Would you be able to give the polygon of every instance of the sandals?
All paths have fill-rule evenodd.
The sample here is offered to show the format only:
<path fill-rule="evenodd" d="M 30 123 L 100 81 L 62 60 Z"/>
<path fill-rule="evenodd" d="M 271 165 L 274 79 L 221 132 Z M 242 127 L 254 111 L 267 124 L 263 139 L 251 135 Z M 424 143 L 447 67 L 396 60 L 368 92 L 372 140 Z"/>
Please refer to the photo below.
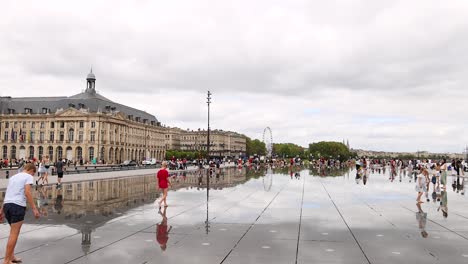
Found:
<path fill-rule="evenodd" d="M 12 261 L 14 263 L 21 263 L 22 261 L 22 259 L 18 257 L 14 257 Z"/>

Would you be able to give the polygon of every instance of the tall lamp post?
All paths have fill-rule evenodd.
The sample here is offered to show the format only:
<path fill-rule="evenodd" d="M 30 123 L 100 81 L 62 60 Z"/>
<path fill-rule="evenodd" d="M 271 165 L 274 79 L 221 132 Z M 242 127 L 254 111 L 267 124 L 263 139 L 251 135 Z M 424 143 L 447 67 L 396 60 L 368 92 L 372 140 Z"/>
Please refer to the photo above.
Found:
<path fill-rule="evenodd" d="M 207 235 L 208 234 L 209 230 L 209 191 L 210 171 L 211 170 L 210 163 L 210 113 L 211 95 L 212 95 L 210 91 L 208 91 L 207 94 L 208 117 L 207 139 L 207 151 L 208 163 L 209 167 L 207 173 L 207 212 L 205 225 Z"/>

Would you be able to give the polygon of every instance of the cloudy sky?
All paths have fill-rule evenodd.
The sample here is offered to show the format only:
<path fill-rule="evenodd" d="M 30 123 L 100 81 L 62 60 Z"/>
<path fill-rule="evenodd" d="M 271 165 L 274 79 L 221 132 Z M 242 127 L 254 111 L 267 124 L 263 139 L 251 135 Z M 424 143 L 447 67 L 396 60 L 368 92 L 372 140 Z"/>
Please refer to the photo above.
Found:
<path fill-rule="evenodd" d="M 348 139 L 353 148 L 393 151 L 414 151 L 461 152 L 468 143 L 468 0 L 441 1 L 437 0 L 388 1 L 367 0 L 320 1 L 290 0 L 240 0 L 232 1 L 210 0 L 66 1 L 17 1 L 3 0 L 0 12 L 0 96 L 68 96 L 81 92 L 86 86 L 85 78 L 92 64 L 97 79 L 96 84 L 98 92 L 113 100 L 154 114 L 163 124 L 194 129 L 206 126 L 206 90 L 213 91 L 211 127 L 237 131 L 261 140 L 264 127 L 272 127 L 274 142 L 291 142 L 305 146 L 310 142 Z"/>

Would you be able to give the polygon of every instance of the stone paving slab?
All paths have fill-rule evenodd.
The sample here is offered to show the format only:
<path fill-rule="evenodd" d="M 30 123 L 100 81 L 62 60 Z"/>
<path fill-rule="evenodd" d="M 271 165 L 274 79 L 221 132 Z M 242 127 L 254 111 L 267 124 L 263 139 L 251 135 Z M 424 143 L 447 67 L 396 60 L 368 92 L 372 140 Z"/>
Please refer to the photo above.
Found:
<path fill-rule="evenodd" d="M 65 183 L 63 190 L 63 208 L 60 215 L 55 211 L 57 193 L 54 186 L 49 186 L 50 204 L 48 216 L 36 221 L 28 213 L 17 248 L 17 254 L 27 263 L 217 263 L 431 263 L 468 263 L 468 220 L 467 216 L 468 198 L 450 190 L 448 194 L 449 217 L 445 218 L 438 209 L 439 204 L 432 201 L 421 206 L 427 217 L 424 224 L 416 217 L 418 210 L 415 200 L 414 184 L 404 177 L 402 182 L 390 182 L 387 175 L 371 174 L 367 185 L 357 184 L 353 177 L 314 177 L 306 170 L 302 171 L 300 179 L 291 179 L 289 175 L 275 174 L 271 186 L 266 189 L 264 179 L 244 170 L 241 174 L 236 170 L 235 174 L 225 174 L 225 180 L 239 182 L 221 189 L 210 191 L 208 210 L 206 188 L 188 188 L 174 189 L 169 192 L 168 200 L 169 206 L 166 210 L 167 226 L 172 228 L 168 235 L 165 251 L 161 247 L 160 227 L 164 223 L 152 197 L 159 197 L 152 192 L 139 194 L 140 187 L 129 174 L 122 180 L 113 180 L 111 175 L 100 175 L 106 183 L 98 193 L 97 200 L 83 200 L 85 196 L 77 199 L 78 183 Z M 8 226 L 4 223 L 0 228 L 0 249 L 6 246 Z M 106 186 L 119 189 L 120 197 L 114 197 Z M 425 225 L 426 237 L 421 236 L 421 224 Z"/>

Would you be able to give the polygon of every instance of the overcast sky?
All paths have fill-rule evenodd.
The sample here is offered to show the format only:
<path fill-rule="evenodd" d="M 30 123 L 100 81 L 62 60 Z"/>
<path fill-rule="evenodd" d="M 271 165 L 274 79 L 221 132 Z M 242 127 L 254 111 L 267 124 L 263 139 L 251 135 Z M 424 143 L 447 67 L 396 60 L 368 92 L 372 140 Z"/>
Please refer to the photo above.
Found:
<path fill-rule="evenodd" d="M 86 88 L 85 78 L 91 66 L 97 78 L 97 91 L 111 100 L 153 113 L 163 124 L 193 129 L 206 127 L 206 90 L 212 91 L 212 128 L 237 131 L 262 140 L 263 128 L 272 127 L 274 142 L 290 142 L 305 146 L 311 142 L 349 139 L 351 147 L 376 150 L 405 151 L 461 152 L 468 143 L 468 0 L 359 1 L 249 0 L 224 1 L 220 0 L 122 1 L 19 1 L 2 0 L 0 12 L 0 95 L 17 97 L 28 96 L 71 96 Z"/>

